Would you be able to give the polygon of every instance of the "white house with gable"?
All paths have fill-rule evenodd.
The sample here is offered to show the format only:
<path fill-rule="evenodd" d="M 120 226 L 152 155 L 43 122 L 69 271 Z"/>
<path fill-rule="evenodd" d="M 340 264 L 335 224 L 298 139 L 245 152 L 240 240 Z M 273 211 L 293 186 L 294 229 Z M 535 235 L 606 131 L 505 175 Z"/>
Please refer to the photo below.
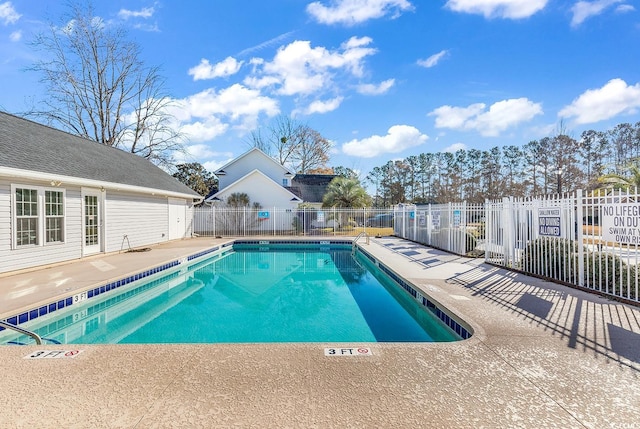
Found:
<path fill-rule="evenodd" d="M 217 205 L 224 205 L 231 194 L 238 193 L 247 194 L 251 204 L 257 203 L 266 210 L 271 207 L 296 209 L 303 200 L 289 190 L 294 174 L 258 148 L 254 148 L 237 157 L 214 172 L 219 181 L 219 191 L 207 198 L 205 202 Z"/>

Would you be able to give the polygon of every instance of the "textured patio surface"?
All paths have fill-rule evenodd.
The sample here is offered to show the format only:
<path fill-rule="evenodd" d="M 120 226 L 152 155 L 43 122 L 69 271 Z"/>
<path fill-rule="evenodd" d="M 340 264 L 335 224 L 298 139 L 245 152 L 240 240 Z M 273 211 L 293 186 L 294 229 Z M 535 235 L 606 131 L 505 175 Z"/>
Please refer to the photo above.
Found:
<path fill-rule="evenodd" d="M 324 356 L 325 346 L 351 347 L 357 344 L 278 344 L 1 346 L 2 374 L 0 381 L 0 428 L 206 428 L 249 427 L 500 428 L 636 428 L 640 426 L 640 309 L 583 292 L 499 269 L 477 260 L 458 257 L 395 238 L 381 238 L 361 246 L 467 322 L 475 332 L 471 339 L 454 343 L 408 344 L 386 343 L 362 344 L 372 349 L 373 356 L 344 357 Z M 25 273 L 0 277 L 0 318 L 37 302 L 45 302 L 58 293 L 64 295 L 204 249 L 225 240 L 193 239 L 153 247 L 149 252 L 102 256 Z M 36 350 L 81 349 L 74 359 L 23 359 Z"/>

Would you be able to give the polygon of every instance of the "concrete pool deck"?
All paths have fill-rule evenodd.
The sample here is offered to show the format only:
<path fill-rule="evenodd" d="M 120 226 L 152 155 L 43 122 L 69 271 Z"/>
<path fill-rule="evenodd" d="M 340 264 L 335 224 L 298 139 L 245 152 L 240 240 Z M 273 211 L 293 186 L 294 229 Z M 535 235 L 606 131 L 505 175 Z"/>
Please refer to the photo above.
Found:
<path fill-rule="evenodd" d="M 324 347 L 353 347 L 361 344 L 236 344 L 0 346 L 3 372 L 0 381 L 0 428 L 210 428 L 243 427 L 518 428 L 635 428 L 640 426 L 640 309 L 591 294 L 500 269 L 477 260 L 455 256 L 393 237 L 373 239 L 369 245 L 359 242 L 372 255 L 468 323 L 476 331 L 470 339 L 453 343 L 377 343 L 360 345 L 372 348 L 373 356 L 325 356 Z M 104 255 L 23 273 L 0 276 L 0 319 L 52 299 L 204 250 L 227 240 L 199 238 L 157 245 L 147 252 Z M 82 351 L 72 359 L 23 359 L 37 350 L 74 350 Z"/>

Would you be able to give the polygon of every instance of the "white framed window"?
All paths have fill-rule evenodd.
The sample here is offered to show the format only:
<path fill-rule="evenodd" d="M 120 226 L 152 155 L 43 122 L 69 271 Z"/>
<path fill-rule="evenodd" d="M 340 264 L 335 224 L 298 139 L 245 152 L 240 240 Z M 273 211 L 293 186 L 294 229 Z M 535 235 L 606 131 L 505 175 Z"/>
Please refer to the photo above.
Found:
<path fill-rule="evenodd" d="M 14 193 L 15 197 L 15 218 L 16 246 L 35 245 L 39 244 L 39 240 L 38 231 L 39 227 L 38 222 L 38 193 L 37 189 L 23 188 L 16 188 Z"/>
<path fill-rule="evenodd" d="M 64 192 L 57 190 L 45 190 L 45 243 L 59 243 L 64 242 Z"/>
<path fill-rule="evenodd" d="M 58 243 L 63 243 L 65 239 L 65 191 L 57 188 L 48 188 L 29 185 L 14 185 L 12 186 L 13 211 L 12 222 L 14 234 L 13 248 L 19 248 L 27 246 L 34 246 Z"/>
<path fill-rule="evenodd" d="M 289 186 L 288 178 L 283 178 L 282 181 L 282 185 L 285 187 Z"/>

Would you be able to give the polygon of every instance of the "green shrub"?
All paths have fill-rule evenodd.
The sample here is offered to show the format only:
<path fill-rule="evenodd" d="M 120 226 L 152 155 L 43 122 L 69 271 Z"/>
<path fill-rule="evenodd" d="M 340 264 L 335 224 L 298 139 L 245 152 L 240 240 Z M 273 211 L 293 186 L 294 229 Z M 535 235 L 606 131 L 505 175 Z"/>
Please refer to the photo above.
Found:
<path fill-rule="evenodd" d="M 543 237 L 529 242 L 526 246 L 521 261 L 520 269 L 526 272 L 538 275 L 572 283 L 576 283 L 578 273 L 577 272 L 578 259 L 577 248 L 577 242 L 566 239 L 550 237 Z"/>
<path fill-rule="evenodd" d="M 542 237 L 530 242 L 524 250 L 520 269 L 525 272 L 578 285 L 578 250 L 577 241 L 550 237 Z M 626 263 L 618 256 L 610 253 L 598 252 L 592 252 L 584 248 L 584 272 L 583 285 L 588 288 L 620 296 L 629 296 L 634 297 L 636 280 L 638 275 L 637 267 Z"/>
<path fill-rule="evenodd" d="M 585 266 L 584 285 L 592 289 L 625 297 L 629 296 L 634 297 L 635 293 L 635 286 L 638 273 L 636 266 L 625 263 L 619 256 L 608 253 L 592 252 L 588 252 L 585 256 Z"/>
<path fill-rule="evenodd" d="M 475 253 L 474 251 L 476 250 L 477 244 L 477 237 L 473 234 L 468 232 L 466 233 L 465 242 L 465 253 L 468 254 Z"/>

